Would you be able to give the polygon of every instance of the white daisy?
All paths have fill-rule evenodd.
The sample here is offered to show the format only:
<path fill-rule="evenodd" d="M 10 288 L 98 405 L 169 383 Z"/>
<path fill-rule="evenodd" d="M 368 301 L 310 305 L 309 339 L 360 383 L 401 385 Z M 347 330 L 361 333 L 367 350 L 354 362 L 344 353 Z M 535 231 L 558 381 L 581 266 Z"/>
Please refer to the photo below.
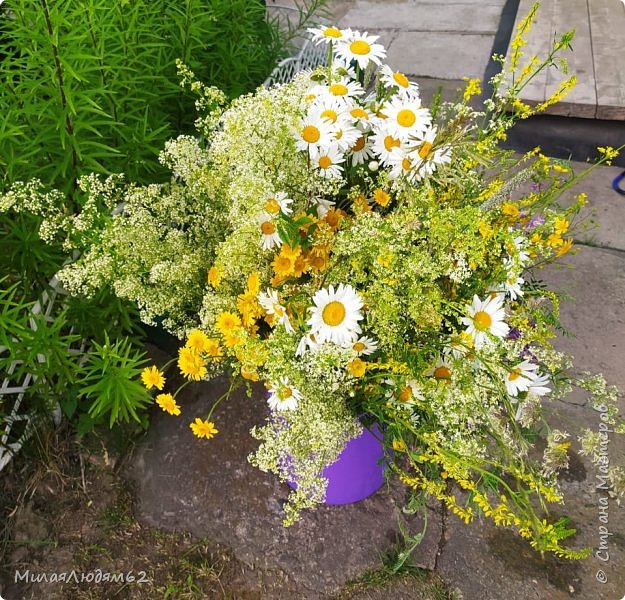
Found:
<path fill-rule="evenodd" d="M 263 249 L 272 249 L 276 247 L 280 247 L 282 244 L 278 231 L 277 225 L 273 220 L 273 216 L 268 213 L 263 213 L 256 218 L 260 229 L 262 245 Z"/>
<path fill-rule="evenodd" d="M 435 148 L 434 145 L 437 133 L 436 127 L 428 127 L 426 130 L 416 135 L 416 140 L 410 142 L 409 149 L 409 156 L 414 166 L 414 179 L 419 180 L 432 174 L 436 169 L 439 164 L 449 163 L 451 160 L 451 148 L 447 146 Z"/>
<path fill-rule="evenodd" d="M 340 178 L 343 170 L 341 164 L 345 161 L 345 157 L 336 145 L 330 146 L 331 147 L 315 149 L 311 152 L 311 163 L 314 168 L 318 170 L 321 175 L 328 178 Z"/>
<path fill-rule="evenodd" d="M 341 101 L 344 105 L 351 99 L 355 98 L 364 94 L 364 90 L 358 82 L 346 78 L 342 78 L 327 86 L 326 85 L 327 94 L 333 99 Z"/>
<path fill-rule="evenodd" d="M 552 392 L 548 385 L 551 381 L 548 375 L 537 373 L 528 389 L 528 394 L 532 393 L 540 397 Z"/>
<path fill-rule="evenodd" d="M 377 342 L 371 338 L 366 336 L 362 336 L 355 341 L 352 346 L 352 350 L 355 351 L 357 356 L 369 355 L 376 351 L 378 347 Z"/>
<path fill-rule="evenodd" d="M 322 119 L 317 111 L 310 111 L 306 116 L 299 124 L 296 130 L 296 145 L 297 149 L 304 151 L 319 147 L 328 146 L 332 144 L 332 133 L 330 124 L 326 121 Z"/>
<path fill-rule="evenodd" d="M 364 164 L 364 162 L 373 156 L 373 148 L 371 143 L 367 137 L 363 134 L 362 134 L 350 148 L 351 152 L 352 164 L 354 165 Z"/>
<path fill-rule="evenodd" d="M 312 40 L 315 44 L 326 43 L 330 43 L 345 39 L 351 33 L 351 29 L 342 30 L 333 25 L 329 27 L 309 28 L 306 30 L 311 34 Z"/>
<path fill-rule="evenodd" d="M 489 296 L 484 301 L 480 300 L 478 296 L 474 295 L 472 304 L 467 307 L 468 316 L 462 317 L 461 322 L 467 326 L 466 332 L 472 335 L 475 348 L 478 348 L 485 344 L 491 344 L 490 335 L 500 338 L 505 337 L 509 331 L 509 326 L 502 320 L 506 317 L 501 296 Z"/>
<path fill-rule="evenodd" d="M 530 256 L 528 250 L 527 252 L 528 240 L 523 236 L 515 236 L 513 240 L 514 245 L 517 256 L 518 264 L 522 267 L 526 265 L 531 261 Z M 509 229 L 512 230 L 512 228 Z"/>
<path fill-rule="evenodd" d="M 291 324 L 285 307 L 280 302 L 279 296 L 277 291 L 268 288 L 266 292 L 259 293 L 258 298 L 259 303 L 266 312 L 276 318 L 276 324 L 283 324 L 288 333 L 294 333 L 294 330 Z"/>
<path fill-rule="evenodd" d="M 308 333 L 301 338 L 295 353 L 296 356 L 303 356 L 307 351 L 314 352 L 318 349 L 320 345 L 317 340 L 315 335 L 312 333 Z"/>
<path fill-rule="evenodd" d="M 286 193 L 282 192 L 278 192 L 273 196 L 268 197 L 265 201 L 264 208 L 267 213 L 275 216 L 281 212 L 286 215 L 290 215 L 294 211 L 288 206 L 294 201 L 287 197 Z"/>
<path fill-rule="evenodd" d="M 347 107 L 347 113 L 354 124 L 360 125 L 362 128 L 363 124 L 367 130 L 370 126 L 370 122 L 372 118 L 372 114 L 366 109 L 356 105 L 356 106 Z"/>
<path fill-rule="evenodd" d="M 413 178 L 415 171 L 414 165 L 409 155 L 402 150 L 394 150 L 391 154 L 388 164 L 390 168 L 389 177 L 392 179 L 397 179 L 404 176 L 410 180 Z"/>
<path fill-rule="evenodd" d="M 270 393 L 268 400 L 268 404 L 272 410 L 276 411 L 293 410 L 297 408 L 298 403 L 302 398 L 302 393 L 290 384 L 288 377 L 281 377 L 278 384 L 270 384 L 266 387 Z"/>
<path fill-rule="evenodd" d="M 535 379 L 536 379 L 538 366 L 534 363 L 524 360 L 507 373 L 505 377 L 505 384 L 507 392 L 510 396 L 514 397 L 518 396 L 519 392 L 527 392 Z"/>
<path fill-rule="evenodd" d="M 437 380 L 447 382 L 451 382 L 452 376 L 452 370 L 450 365 L 447 361 L 442 358 L 439 358 L 433 367 L 432 367 L 425 372 L 425 376 L 433 377 Z"/>
<path fill-rule="evenodd" d="M 392 133 L 388 127 L 379 126 L 371 138 L 373 151 L 383 165 L 389 165 L 392 158 L 396 150 L 402 149 L 402 142 L 400 138 Z"/>
<path fill-rule="evenodd" d="M 324 219 L 327 215 L 329 211 L 336 203 L 332 201 L 324 198 L 315 198 L 311 201 L 316 205 L 317 215 L 319 219 Z"/>
<path fill-rule="evenodd" d="M 432 118 L 430 111 L 422 106 L 420 100 L 406 99 L 396 97 L 384 106 L 384 113 L 387 117 L 385 124 L 393 135 L 403 140 L 416 135 L 423 134 L 430 127 Z"/>
<path fill-rule="evenodd" d="M 370 35 L 366 32 L 362 33 L 354 31 L 338 41 L 336 47 L 336 52 L 338 56 L 349 62 L 356 61 L 361 69 L 365 69 L 371 61 L 378 65 L 381 64 L 381 60 L 386 56 L 386 51 L 382 45 L 375 43 L 380 36 Z"/>
<path fill-rule="evenodd" d="M 523 291 L 522 287 L 525 282 L 524 279 L 513 272 L 510 272 L 505 282 L 503 283 L 502 290 L 509 295 L 511 300 L 515 301 L 519 297 L 523 296 Z"/>
<path fill-rule="evenodd" d="M 336 123 L 334 127 L 334 140 L 340 151 L 345 152 L 355 144 L 361 136 L 361 131 L 348 122 L 344 120 Z"/>
<path fill-rule="evenodd" d="M 351 346 L 357 337 L 361 330 L 358 323 L 363 317 L 361 310 L 364 304 L 363 300 L 351 285 L 345 285 L 341 283 L 336 289 L 331 285 L 326 289 L 318 290 L 313 297 L 314 307 L 310 307 L 311 315 L 308 322 L 319 343 L 330 341 L 344 347 Z"/>
<path fill-rule="evenodd" d="M 406 75 L 398 71 L 394 71 L 387 65 L 383 65 L 380 69 L 380 79 L 387 88 L 396 88 L 401 96 L 406 98 L 419 99 L 419 88 L 418 84 L 409 80 Z"/>

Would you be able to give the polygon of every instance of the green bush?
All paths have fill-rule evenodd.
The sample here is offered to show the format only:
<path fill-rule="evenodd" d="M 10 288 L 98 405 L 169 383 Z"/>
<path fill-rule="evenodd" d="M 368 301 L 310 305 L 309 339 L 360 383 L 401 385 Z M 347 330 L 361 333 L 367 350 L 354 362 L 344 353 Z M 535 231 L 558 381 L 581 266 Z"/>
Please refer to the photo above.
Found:
<path fill-rule="evenodd" d="M 130 180 L 141 182 L 157 179 L 164 173 L 156 158 L 166 139 L 193 128 L 193 101 L 181 94 L 177 81 L 175 60 L 180 58 L 202 78 L 234 97 L 259 85 L 271 70 L 285 42 L 276 25 L 267 23 L 264 4 L 259 0 L 28 0 L 9 0 L 3 4 L 0 27 L 0 190 L 16 181 L 38 178 L 44 183 L 72 194 L 77 176 L 90 172 L 103 173 L 124 172 Z"/>

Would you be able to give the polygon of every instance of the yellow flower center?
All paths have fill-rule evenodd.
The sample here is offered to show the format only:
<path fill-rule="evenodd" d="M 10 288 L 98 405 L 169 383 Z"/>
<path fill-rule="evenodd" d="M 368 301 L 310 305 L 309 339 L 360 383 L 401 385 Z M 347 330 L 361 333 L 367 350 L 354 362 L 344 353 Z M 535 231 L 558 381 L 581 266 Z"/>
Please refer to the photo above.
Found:
<path fill-rule="evenodd" d="M 412 391 L 410 387 L 406 386 L 407 387 L 402 388 L 400 392 L 399 397 L 400 401 L 405 402 L 406 402 L 412 398 Z"/>
<path fill-rule="evenodd" d="M 280 205 L 276 199 L 275 198 L 271 198 L 267 200 L 265 204 L 265 208 L 269 213 L 273 214 L 277 214 L 280 210 Z"/>
<path fill-rule="evenodd" d="M 332 109 L 326 109 L 321 113 L 321 117 L 329 120 L 333 123 L 335 123 L 336 122 L 338 118 L 338 114 Z"/>
<path fill-rule="evenodd" d="M 342 129 L 338 129 L 335 133 L 335 139 L 339 140 L 341 139 L 343 135 L 343 131 Z"/>
<path fill-rule="evenodd" d="M 487 312 L 483 311 L 479 311 L 475 313 L 473 319 L 476 327 L 480 330 L 485 330 L 489 328 L 492 324 L 492 318 Z"/>
<path fill-rule="evenodd" d="M 363 109 L 359 108 L 355 108 L 350 111 L 351 116 L 355 118 L 359 118 L 368 119 L 368 113 Z"/>
<path fill-rule="evenodd" d="M 261 230 L 264 235 L 271 235 L 276 231 L 276 227 L 273 222 L 269 221 L 266 221 L 261 224 Z"/>
<path fill-rule="evenodd" d="M 277 394 L 281 401 L 282 400 L 286 400 L 291 397 L 292 397 L 293 393 L 291 388 L 287 386 L 282 386 L 284 387 L 281 387 Z"/>
<path fill-rule="evenodd" d="M 336 96 L 343 96 L 347 94 L 348 92 L 348 87 L 343 84 L 337 83 L 336 84 L 332 84 L 329 88 L 330 93 Z"/>
<path fill-rule="evenodd" d="M 509 373 L 508 377 L 509 381 L 514 381 L 520 377 L 521 377 L 522 372 L 520 368 L 515 368 Z"/>
<path fill-rule="evenodd" d="M 358 152 L 362 150 L 365 146 L 365 138 L 362 136 L 358 138 L 358 139 L 352 148 L 353 152 Z"/>
<path fill-rule="evenodd" d="M 426 159 L 429 155 L 432 149 L 432 145 L 431 143 L 426 141 L 422 143 L 419 149 L 418 154 L 421 159 Z"/>
<path fill-rule="evenodd" d="M 350 50 L 353 54 L 358 55 L 363 55 L 361 56 L 368 55 L 371 51 L 371 47 L 366 41 L 362 40 L 356 40 L 350 44 Z"/>
<path fill-rule="evenodd" d="M 346 314 L 345 306 L 340 301 L 330 301 L 324 308 L 322 312 L 322 318 L 325 324 L 335 327 L 341 324 L 345 318 Z"/>
<path fill-rule="evenodd" d="M 393 78 L 396 83 L 400 86 L 404 88 L 408 88 L 409 86 L 409 81 L 405 75 L 403 73 L 399 72 L 395 72 L 394 74 L 393 72 Z"/>
<path fill-rule="evenodd" d="M 319 167 L 323 169 L 328 169 L 333 164 L 331 159 L 327 156 L 321 156 L 318 160 Z"/>
<path fill-rule="evenodd" d="M 336 27 L 332 26 L 333 27 L 326 28 L 323 33 L 324 37 L 337 38 L 341 38 L 342 34 L 340 30 Z"/>
<path fill-rule="evenodd" d="M 353 350 L 355 350 L 357 352 L 361 352 L 366 349 L 366 345 L 362 342 L 359 341 L 353 344 Z"/>
<path fill-rule="evenodd" d="M 410 159 L 407 157 L 405 157 L 402 161 L 402 166 L 403 170 L 408 171 L 412 169 L 412 165 Z"/>
<path fill-rule="evenodd" d="M 390 152 L 394 147 L 400 147 L 400 141 L 392 136 L 389 135 L 385 137 L 384 142 L 385 149 Z"/>
<path fill-rule="evenodd" d="M 451 373 L 449 369 L 445 366 L 441 365 L 434 370 L 433 375 L 436 379 L 451 379 Z"/>
<path fill-rule="evenodd" d="M 397 121 L 400 126 L 405 127 L 411 127 L 416 121 L 416 117 L 415 113 L 411 110 L 407 109 L 403 109 L 398 112 L 397 117 Z"/>
<path fill-rule="evenodd" d="M 302 133 L 302 137 L 306 142 L 310 144 L 318 142 L 321 136 L 321 134 L 318 128 L 312 125 L 308 125 L 303 128 Z"/>

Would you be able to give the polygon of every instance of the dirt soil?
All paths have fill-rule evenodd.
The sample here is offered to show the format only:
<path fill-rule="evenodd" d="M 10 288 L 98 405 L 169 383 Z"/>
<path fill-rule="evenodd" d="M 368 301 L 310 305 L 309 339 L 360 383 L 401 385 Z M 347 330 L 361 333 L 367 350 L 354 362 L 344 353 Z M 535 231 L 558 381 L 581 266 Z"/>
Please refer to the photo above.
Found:
<path fill-rule="evenodd" d="M 282 574 L 256 570 L 235 558 L 229 548 L 206 539 L 196 539 L 188 532 L 166 532 L 140 524 L 133 514 L 134 497 L 132 488 L 119 474 L 133 449 L 127 431 L 91 435 L 80 440 L 69 429 L 42 428 L 27 448 L 0 475 L 1 494 L 0 499 L 0 599 L 11 600 L 213 599 L 252 600 L 297 598 L 297 592 Z M 437 575 L 422 571 L 395 575 L 382 568 L 378 571 L 366 573 L 360 580 L 346 585 L 339 595 L 340 600 L 394 597 L 437 600 L 450 598 Z"/>

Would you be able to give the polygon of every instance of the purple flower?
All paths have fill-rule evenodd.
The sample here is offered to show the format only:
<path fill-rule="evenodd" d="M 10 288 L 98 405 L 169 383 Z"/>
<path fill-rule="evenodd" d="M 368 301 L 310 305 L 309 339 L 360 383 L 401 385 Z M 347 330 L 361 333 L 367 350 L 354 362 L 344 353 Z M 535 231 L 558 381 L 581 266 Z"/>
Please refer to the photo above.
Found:
<path fill-rule="evenodd" d="M 526 229 L 532 229 L 543 224 L 544 224 L 545 220 L 542 216 L 534 216 L 528 223 L 527 222 Z"/>
<path fill-rule="evenodd" d="M 507 338 L 511 340 L 518 340 L 521 336 L 521 332 L 519 328 L 515 327 L 511 327 L 508 334 Z"/>

